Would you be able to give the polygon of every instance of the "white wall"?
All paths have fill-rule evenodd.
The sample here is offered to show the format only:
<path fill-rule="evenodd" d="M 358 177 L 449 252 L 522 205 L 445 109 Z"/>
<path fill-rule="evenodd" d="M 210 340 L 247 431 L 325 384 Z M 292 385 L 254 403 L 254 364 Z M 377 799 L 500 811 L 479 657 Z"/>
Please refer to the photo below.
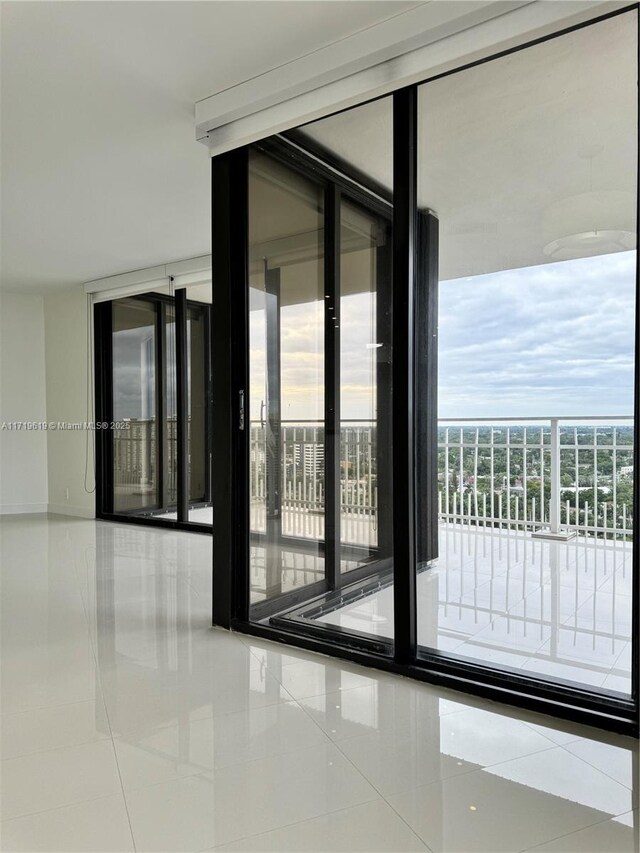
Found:
<path fill-rule="evenodd" d="M 82 288 L 67 292 L 54 294 L 44 298 L 44 323 L 46 362 L 47 418 L 48 422 L 81 423 L 93 420 L 92 408 L 87 409 L 87 376 L 92 364 L 87 343 L 87 298 Z M 48 500 L 50 512 L 89 517 L 95 516 L 95 495 L 89 491 L 94 487 L 93 453 L 93 432 L 84 430 L 47 431 L 48 469 Z"/>
<path fill-rule="evenodd" d="M 42 422 L 47 420 L 45 372 L 44 319 L 44 300 L 42 296 L 2 292 L 0 296 L 0 424 L 13 421 Z M 46 512 L 48 500 L 47 447 L 47 432 L 43 430 L 9 430 L 0 428 L 0 514 L 38 512 Z"/>

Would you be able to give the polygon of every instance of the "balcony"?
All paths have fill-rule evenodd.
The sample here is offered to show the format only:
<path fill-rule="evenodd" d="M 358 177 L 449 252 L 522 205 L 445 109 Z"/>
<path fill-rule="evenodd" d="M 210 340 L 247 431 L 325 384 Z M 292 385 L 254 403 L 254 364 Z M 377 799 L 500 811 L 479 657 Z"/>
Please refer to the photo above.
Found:
<path fill-rule="evenodd" d="M 578 419 L 543 418 L 439 420 L 438 453 L 438 505 L 440 522 L 553 535 L 570 534 L 629 542 L 633 531 L 632 503 L 633 481 L 633 416 L 615 418 L 585 417 Z M 281 456 L 283 471 L 283 535 L 315 539 L 323 539 L 324 476 L 323 431 L 321 425 L 283 421 L 281 431 Z M 341 441 L 341 538 L 344 543 L 374 547 L 377 541 L 378 499 L 375 472 L 375 428 L 372 421 L 343 421 Z M 251 422 L 251 489 L 252 529 L 264 528 L 267 456 L 264 424 Z"/>
<path fill-rule="evenodd" d="M 438 508 L 440 522 L 553 535 L 578 534 L 585 537 L 629 542 L 633 533 L 633 416 L 619 416 L 614 418 L 584 417 L 577 419 L 545 418 L 439 420 L 438 451 Z M 321 424 L 281 421 L 282 533 L 290 537 L 320 540 L 324 537 L 324 433 Z M 378 496 L 376 478 L 376 434 L 373 420 L 343 422 L 341 440 L 341 542 L 375 548 L 378 537 Z M 134 505 L 153 491 L 151 485 L 155 480 L 155 421 L 141 420 L 115 433 L 114 481 L 117 495 L 128 496 Z M 266 432 L 263 422 L 251 422 L 251 506 L 252 530 L 264 529 L 267 470 Z M 167 422 L 169 455 L 167 469 L 170 501 L 175 501 L 176 463 L 174 418 Z M 202 507 L 200 520 L 211 523 L 211 507 Z"/>
<path fill-rule="evenodd" d="M 594 417 L 439 421 L 438 464 L 439 557 L 418 575 L 418 639 L 421 646 L 520 671 L 628 694 L 630 689 L 632 564 L 633 418 L 628 416 L 612 418 Z M 282 421 L 280 433 L 280 469 L 282 473 L 282 505 L 281 592 L 301 589 L 325 578 L 322 550 L 307 546 L 324 540 L 324 433 L 320 423 Z M 359 548 L 375 556 L 379 535 L 379 499 L 376 482 L 376 430 L 372 421 L 343 422 L 341 440 L 341 541 L 345 552 Z M 319 616 L 318 621 L 383 638 L 393 638 L 393 586 L 391 581 L 364 595 L 360 587 L 350 596 L 347 576 L 345 593 L 338 606 Z M 265 424 L 251 422 L 251 528 L 258 534 L 267 528 L 267 453 Z M 255 541 L 252 547 L 252 603 L 261 602 L 265 586 L 267 549 Z M 146 458 L 144 436 L 139 428 L 130 432 L 136 451 L 126 449 L 127 433 L 120 433 L 117 459 Z M 192 510 L 204 524 L 213 520 L 210 506 Z M 341 567 L 346 574 L 356 564 L 345 555 Z"/>
<path fill-rule="evenodd" d="M 439 557 L 418 575 L 418 645 L 518 671 L 626 694 L 630 691 L 631 643 L 631 565 L 633 466 L 633 420 L 627 416 L 614 418 L 473 420 L 439 421 L 438 462 Z M 281 462 L 285 475 L 281 530 L 291 543 L 282 548 L 282 592 L 304 587 L 324 577 L 323 555 L 293 545 L 295 539 L 322 540 L 324 536 L 322 464 L 314 448 L 322 446 L 323 436 L 320 425 L 282 423 Z M 341 443 L 341 544 L 376 549 L 379 525 L 375 467 L 375 429 L 370 421 L 343 423 Z M 350 596 L 348 586 L 339 603 L 317 617 L 319 622 L 379 637 L 393 638 L 393 583 L 389 582 L 367 594 L 357 585 Z M 266 487 L 265 431 L 261 424 L 252 424 L 252 530 L 265 530 Z M 259 601 L 265 584 L 267 554 L 254 544 L 252 585 L 254 601 Z M 343 560 L 342 571 L 349 572 L 349 560 Z"/>

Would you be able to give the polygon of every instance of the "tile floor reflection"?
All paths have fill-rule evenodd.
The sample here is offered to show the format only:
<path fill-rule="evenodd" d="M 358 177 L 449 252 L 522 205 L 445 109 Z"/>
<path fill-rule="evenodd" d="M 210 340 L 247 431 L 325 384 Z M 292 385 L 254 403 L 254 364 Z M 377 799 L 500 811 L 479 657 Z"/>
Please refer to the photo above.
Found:
<path fill-rule="evenodd" d="M 433 566 L 417 575 L 418 645 L 556 680 L 558 679 L 630 695 L 632 570 L 631 543 L 580 536 L 568 542 L 534 540 L 526 533 L 462 525 L 444 524 L 440 526 L 439 557 Z M 389 587 L 321 617 L 322 622 L 393 638 L 393 588 Z"/>
<path fill-rule="evenodd" d="M 36 516 L 2 519 L 0 526 L 2 677 L 1 713 L 2 739 L 0 835 L 4 851 L 211 851 L 638 851 L 638 742 L 515 710 L 291 648 L 209 628 L 211 539 L 201 535 L 100 522 Z"/>

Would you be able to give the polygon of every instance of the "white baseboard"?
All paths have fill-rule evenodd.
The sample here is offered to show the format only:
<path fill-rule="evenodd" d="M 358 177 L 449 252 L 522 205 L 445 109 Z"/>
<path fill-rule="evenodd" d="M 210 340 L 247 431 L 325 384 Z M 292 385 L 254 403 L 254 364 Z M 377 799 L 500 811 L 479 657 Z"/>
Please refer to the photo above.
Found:
<path fill-rule="evenodd" d="M 95 510 L 92 508 L 79 507 L 66 504 L 49 504 L 47 511 L 51 514 L 62 515 L 76 517 L 87 518 L 91 519 L 95 518 Z"/>
<path fill-rule="evenodd" d="M 4 504 L 0 505 L 0 515 L 33 514 L 42 513 L 46 513 L 48 509 L 48 505 L 45 503 L 38 503 L 26 504 Z"/>

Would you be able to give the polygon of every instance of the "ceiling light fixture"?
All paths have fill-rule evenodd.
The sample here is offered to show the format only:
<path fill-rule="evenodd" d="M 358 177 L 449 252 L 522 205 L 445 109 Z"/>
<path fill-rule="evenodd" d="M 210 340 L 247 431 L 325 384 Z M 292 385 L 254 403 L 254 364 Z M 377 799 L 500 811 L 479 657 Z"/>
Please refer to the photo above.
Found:
<path fill-rule="evenodd" d="M 557 261 L 629 250 L 635 248 L 636 236 L 632 228 L 635 217 L 633 194 L 622 191 L 589 191 L 560 200 L 549 207 L 545 213 L 543 228 L 546 240 L 543 250 L 545 255 Z"/>

